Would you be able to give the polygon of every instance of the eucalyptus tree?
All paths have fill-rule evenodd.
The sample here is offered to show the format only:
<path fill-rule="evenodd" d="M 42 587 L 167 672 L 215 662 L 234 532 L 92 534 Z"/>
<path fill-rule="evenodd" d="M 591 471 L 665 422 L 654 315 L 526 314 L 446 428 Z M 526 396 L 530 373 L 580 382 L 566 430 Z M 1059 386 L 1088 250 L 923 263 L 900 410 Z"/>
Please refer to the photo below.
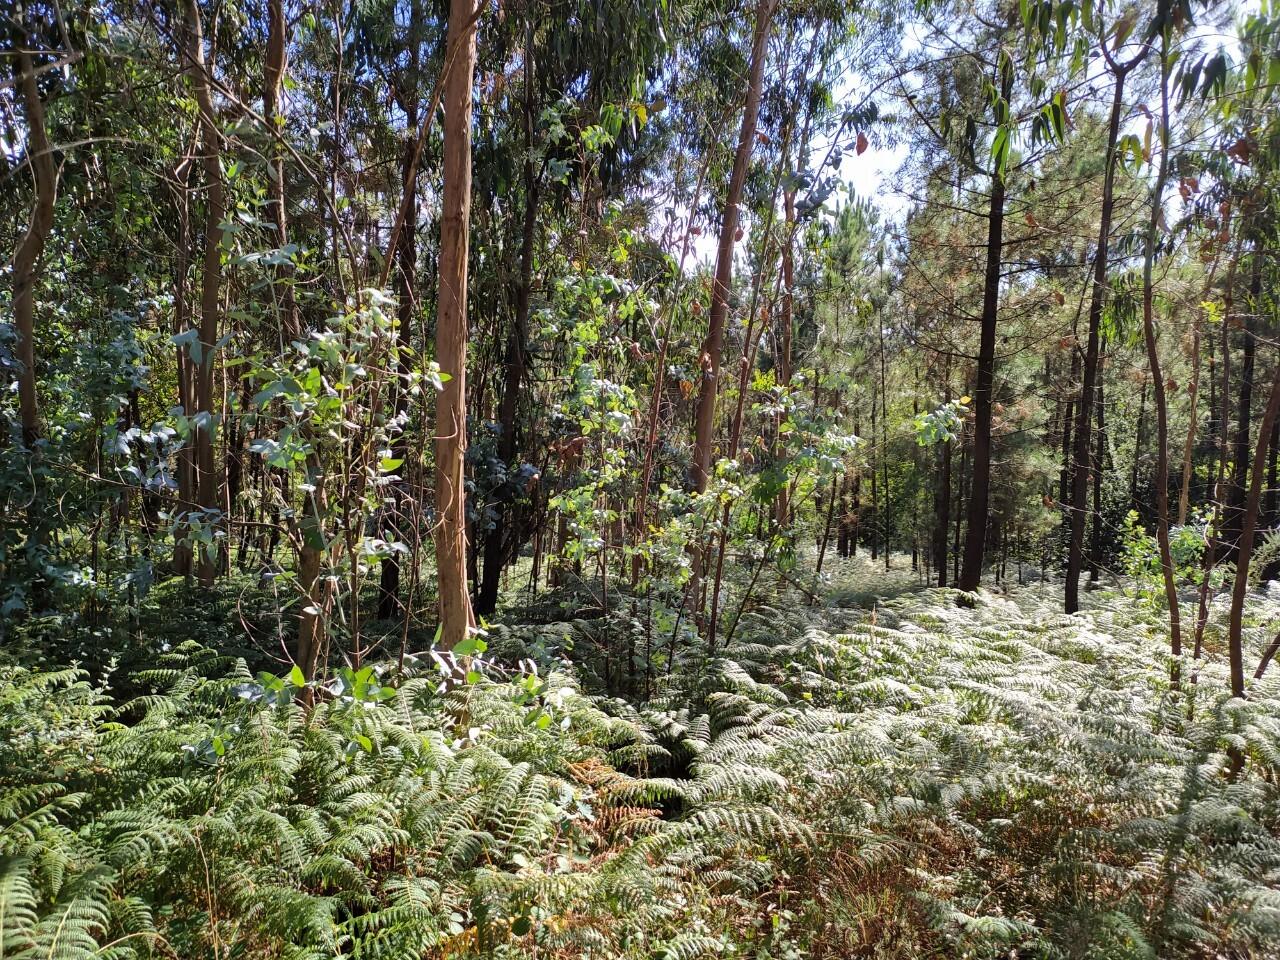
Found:
<path fill-rule="evenodd" d="M 1174 61 L 1172 45 L 1178 21 L 1185 20 L 1185 12 L 1171 0 L 1160 0 L 1156 14 L 1151 23 L 1148 41 L 1158 40 L 1160 114 L 1159 119 L 1159 162 L 1151 189 L 1151 210 L 1144 236 L 1142 283 L 1142 321 L 1144 345 L 1150 370 L 1157 427 L 1156 508 L 1157 512 L 1157 535 L 1165 597 L 1169 617 L 1172 655 L 1177 659 L 1182 651 L 1179 598 L 1175 580 L 1176 574 L 1170 545 L 1168 404 L 1159 353 L 1155 323 L 1155 294 L 1154 265 L 1158 232 L 1164 209 L 1164 193 L 1169 175 L 1172 132 L 1171 125 L 1170 84 Z"/>
<path fill-rule="evenodd" d="M 464 643 L 475 624 L 467 582 L 466 559 L 465 455 L 467 443 L 467 407 L 466 376 L 468 328 L 467 310 L 468 262 L 471 198 L 471 129 L 476 48 L 475 23 L 483 9 L 470 0 L 451 0 L 445 59 L 442 102 L 445 112 L 443 136 L 443 171 L 436 341 L 436 361 L 449 379 L 437 396 L 435 424 L 435 496 L 437 515 L 434 531 L 440 617 L 439 647 L 448 651 Z"/>
<path fill-rule="evenodd" d="M 47 74 L 48 57 L 58 52 L 48 47 L 45 37 L 54 25 L 52 17 L 45 18 L 40 9 L 30 4 L 20 4 L 16 11 L 11 29 L 16 54 L 15 85 L 20 90 L 27 136 L 26 161 L 30 168 L 33 198 L 28 226 L 13 256 L 12 279 L 12 305 L 17 338 L 16 359 L 20 366 L 18 389 L 23 444 L 30 450 L 34 449 L 40 432 L 37 388 L 34 315 L 36 291 L 44 249 L 53 225 L 58 172 L 46 126 L 44 101 L 36 64 L 39 59 L 42 74 Z"/>
<path fill-rule="evenodd" d="M 698 361 L 701 370 L 695 427 L 695 435 L 691 475 L 695 492 L 704 493 L 711 472 L 713 435 L 723 347 L 724 328 L 728 317 L 733 281 L 734 247 L 742 235 L 739 225 L 739 207 L 752 153 L 756 143 L 756 129 L 763 88 L 768 46 L 777 0 L 757 0 L 755 10 L 740 126 L 731 174 L 726 190 L 719 227 L 715 269 L 705 337 Z M 702 567 L 705 561 L 699 553 L 698 567 Z"/>
<path fill-rule="evenodd" d="M 35 326 L 36 298 L 46 243 L 53 228 L 59 173 L 47 131 L 40 72 L 56 81 L 58 75 L 48 70 L 50 55 L 58 56 L 46 39 L 53 26 L 53 19 L 41 16 L 42 11 L 20 3 L 10 24 L 5 24 L 5 32 L 11 34 L 15 54 L 13 85 L 20 91 L 26 132 L 25 165 L 29 167 L 32 197 L 27 227 L 15 249 L 12 262 L 12 308 L 16 342 L 13 356 L 18 368 L 17 379 L 21 444 L 35 478 L 41 433 Z M 25 533 L 28 553 L 38 566 L 46 534 L 44 490 L 36 488 L 27 501 Z"/>

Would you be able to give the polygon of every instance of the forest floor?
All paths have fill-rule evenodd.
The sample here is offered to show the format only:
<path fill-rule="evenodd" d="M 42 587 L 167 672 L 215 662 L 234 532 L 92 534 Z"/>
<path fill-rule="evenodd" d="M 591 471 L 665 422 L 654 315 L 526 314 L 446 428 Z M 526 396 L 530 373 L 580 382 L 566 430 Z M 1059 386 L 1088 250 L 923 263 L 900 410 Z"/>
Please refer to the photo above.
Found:
<path fill-rule="evenodd" d="M 1174 688 L 1161 614 L 1126 586 L 1093 591 L 1084 614 L 1062 615 L 1058 587 L 1045 583 L 971 595 L 923 587 L 903 559 L 889 573 L 865 559 L 831 562 L 816 606 L 784 586 L 744 617 L 729 647 L 658 671 L 646 701 L 599 693 L 599 624 L 570 620 L 495 626 L 487 659 L 464 683 L 444 683 L 430 658 L 410 659 L 405 676 L 388 669 L 343 670 L 308 711 L 296 677 L 254 670 L 175 618 L 146 671 L 103 679 L 10 661 L 0 668 L 0 946 L 3 957 L 669 957 L 1280 957 L 1280 686 L 1273 677 L 1255 686 L 1247 702 L 1229 700 L 1218 624 L 1208 628 L 1204 659 Z M 1268 594 L 1250 609 L 1273 620 L 1280 605 Z M 1244 771 L 1231 778 L 1231 754 L 1245 757 Z M 538 662 L 516 667 L 515 652 Z"/>

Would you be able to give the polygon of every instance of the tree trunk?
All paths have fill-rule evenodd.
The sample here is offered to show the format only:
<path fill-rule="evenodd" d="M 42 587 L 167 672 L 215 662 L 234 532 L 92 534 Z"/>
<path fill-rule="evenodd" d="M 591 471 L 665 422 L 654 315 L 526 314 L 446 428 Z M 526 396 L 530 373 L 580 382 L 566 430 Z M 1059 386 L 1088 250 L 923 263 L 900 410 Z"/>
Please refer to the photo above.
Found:
<path fill-rule="evenodd" d="M 988 523 L 995 351 L 1002 255 L 1002 241 L 1006 187 L 1002 175 L 996 174 L 992 178 L 988 223 L 987 249 L 980 342 L 974 388 L 975 413 L 971 489 L 967 510 L 967 526 L 959 590 L 975 591 L 980 584 Z"/>
<path fill-rule="evenodd" d="M 879 529 L 882 523 L 879 505 L 879 458 L 884 452 L 877 450 L 878 405 L 876 392 L 873 387 L 871 399 L 871 422 L 872 452 L 868 465 L 870 473 L 870 514 L 873 519 L 870 531 L 870 548 L 871 558 L 874 562 L 879 556 Z"/>
<path fill-rule="evenodd" d="M 1084 558 L 1084 546 L 1091 450 L 1092 399 L 1095 395 L 1102 313 L 1107 283 L 1108 251 L 1114 205 L 1114 180 L 1117 163 L 1116 146 L 1118 140 L 1126 71 L 1116 72 L 1114 95 L 1110 113 L 1099 232 L 1094 264 L 1088 323 L 1087 345 L 1083 368 L 1083 380 L 1076 413 L 1070 516 L 1070 536 L 1065 587 L 1065 611 L 1071 614 L 1079 610 L 1079 584 Z"/>
<path fill-rule="evenodd" d="M 818 548 L 818 553 L 815 568 L 815 575 L 820 576 L 830 538 L 832 524 L 838 498 L 839 483 L 840 477 L 833 477 L 831 481 L 829 498 L 826 508 L 825 523 L 824 523 Z"/>
<path fill-rule="evenodd" d="M 435 427 L 435 495 L 437 514 L 434 528 L 441 626 L 439 646 L 448 651 L 466 638 L 474 622 L 468 589 L 466 565 L 465 454 L 467 445 L 466 370 L 468 331 L 467 302 L 471 160 L 472 91 L 476 58 L 476 42 L 473 28 L 474 0 L 451 0 L 444 86 L 443 177 L 439 265 L 436 358 L 442 371 L 451 376 L 438 394 Z"/>
<path fill-rule="evenodd" d="M 1107 362 L 1105 354 L 1100 360 L 1096 393 L 1095 414 L 1097 430 L 1092 467 L 1092 507 L 1091 540 L 1088 561 L 1090 582 L 1097 582 L 1102 556 L 1102 480 L 1107 452 L 1107 443 L 1104 388 Z"/>
<path fill-rule="evenodd" d="M 934 508 L 935 514 L 932 542 L 932 562 L 937 572 L 939 588 L 948 585 L 948 540 L 950 521 L 952 469 L 952 449 L 950 441 L 944 441 L 940 446 L 938 457 L 938 480 L 935 486 Z M 950 362 L 948 357 L 944 372 L 944 403 L 951 403 L 950 377 Z"/>
<path fill-rule="evenodd" d="M 859 466 L 854 468 L 854 472 L 851 482 L 851 500 L 850 537 L 849 556 L 857 556 L 858 542 L 861 532 L 861 512 L 862 470 Z M 860 424 L 860 409 L 855 403 L 854 418 L 854 435 L 860 437 L 861 433 Z"/>
<path fill-rule="evenodd" d="M 691 472 L 692 485 L 698 494 L 705 492 L 711 471 L 713 440 L 724 328 L 727 320 L 733 281 L 733 253 L 739 232 L 739 207 L 755 139 L 771 23 L 777 0 L 758 0 L 756 11 L 749 75 L 741 126 L 721 223 L 707 330 L 699 358 L 702 373 L 695 417 L 695 439 Z M 693 567 L 687 594 L 700 616 L 702 585 L 708 559 L 708 548 L 700 546 L 693 549 Z"/>
<path fill-rule="evenodd" d="M 39 456 L 40 418 L 38 402 L 34 322 L 35 292 L 45 245 L 53 227 L 57 186 L 57 171 L 46 131 L 44 105 L 40 98 L 33 59 L 28 48 L 29 42 L 24 29 L 16 51 L 17 65 L 28 134 L 27 154 L 33 173 L 34 197 L 28 228 L 16 248 L 13 260 L 12 301 L 16 336 L 15 352 L 20 368 L 18 375 L 19 411 L 23 444 L 34 465 Z M 37 481 L 26 509 L 28 547 L 38 566 L 48 527 L 43 484 Z M 44 602 L 44 579 L 33 571 L 31 606 L 39 608 Z"/>
<path fill-rule="evenodd" d="M 782 254 L 782 291 L 780 317 L 781 336 L 780 340 L 779 365 L 780 384 L 786 392 L 792 383 L 794 260 L 793 244 L 796 219 L 795 208 L 795 189 L 788 189 L 784 192 L 785 236 Z M 788 485 L 783 483 L 775 503 L 775 526 L 780 530 L 789 524 L 790 502 Z M 775 417 L 775 435 L 781 431 L 781 413 Z"/>
<path fill-rule="evenodd" d="M 1241 698 L 1245 695 L 1244 680 L 1242 627 L 1244 606 L 1248 588 L 1249 569 L 1258 517 L 1263 477 L 1267 460 L 1270 435 L 1280 413 L 1280 366 L 1277 366 L 1252 461 L 1249 487 L 1241 518 L 1241 531 L 1238 548 L 1229 620 L 1228 640 L 1230 663 L 1232 696 Z"/>
<path fill-rule="evenodd" d="M 1280 520 L 1277 516 L 1277 511 L 1280 506 L 1280 459 L 1277 455 L 1280 450 L 1280 421 L 1273 427 L 1270 442 L 1270 446 L 1272 453 L 1268 466 L 1267 491 L 1264 510 L 1264 522 L 1267 527 L 1275 527 Z"/>
<path fill-rule="evenodd" d="M 416 168 L 413 162 L 413 145 L 409 144 L 402 159 L 402 178 L 405 213 L 395 252 L 397 257 L 397 328 L 398 350 L 396 377 L 392 387 L 394 416 L 401 430 L 392 447 L 392 458 L 400 462 L 391 473 L 391 522 L 385 525 L 388 532 L 400 540 L 399 532 L 405 520 L 406 497 L 403 487 L 408 450 L 404 431 L 409 405 L 409 394 L 406 383 L 410 368 L 410 345 L 413 321 L 417 313 L 417 247 L 416 243 L 418 208 L 416 185 Z M 380 619 L 391 619 L 399 606 L 401 571 L 400 554 L 392 552 L 381 561 L 379 575 L 379 598 L 377 614 Z M 406 125 L 410 130 L 418 126 L 416 98 L 406 103 Z"/>
<path fill-rule="evenodd" d="M 880 370 L 881 420 L 881 455 L 883 510 L 883 522 L 881 526 L 883 533 L 883 554 L 885 570 L 889 571 L 891 562 L 891 537 L 892 504 L 888 468 L 888 447 L 889 439 L 888 428 L 886 354 L 884 338 L 883 314 L 877 311 L 877 325 L 879 340 Z M 817 405 L 815 396 L 815 410 Z"/>
<path fill-rule="evenodd" d="M 517 463 L 518 443 L 517 433 L 519 404 L 527 358 L 528 325 L 533 277 L 533 264 L 539 192 L 533 153 L 534 102 L 532 37 L 533 25 L 531 20 L 526 29 L 524 126 L 526 144 L 524 167 L 525 206 L 523 219 L 519 285 L 517 290 L 513 323 L 507 338 L 502 397 L 499 404 L 500 435 L 498 445 L 499 456 L 506 468 L 506 481 L 495 505 L 495 528 L 485 540 L 483 576 L 477 595 L 476 614 L 484 616 L 492 614 L 496 609 L 502 570 L 513 558 L 521 543 L 519 512 L 513 502 L 518 493 L 513 489 L 511 475 Z"/>
<path fill-rule="evenodd" d="M 269 30 L 267 52 L 264 64 L 264 84 L 263 89 L 264 119 L 274 130 L 279 131 L 284 123 L 279 106 L 280 89 L 287 70 L 287 22 L 283 8 L 283 0 L 269 0 L 268 10 Z M 273 138 L 269 177 L 269 193 L 278 242 L 283 249 L 288 243 L 288 226 L 284 158 L 280 145 Z M 283 330 L 286 340 L 301 337 L 300 321 L 290 271 L 282 266 L 276 273 L 277 280 L 286 280 L 281 290 Z"/>
<path fill-rule="evenodd" d="M 1134 440 L 1134 447 L 1130 473 L 1129 496 L 1130 508 L 1142 514 L 1144 505 L 1139 494 L 1140 461 L 1145 447 L 1145 425 L 1147 401 L 1149 385 L 1144 377 L 1140 394 L 1140 402 Z"/>
<path fill-rule="evenodd" d="M 205 514 L 205 523 L 213 522 L 219 507 L 219 477 L 215 462 L 214 443 L 219 410 L 215 409 L 214 362 L 221 317 L 221 262 L 225 201 L 220 159 L 220 136 L 205 57 L 201 18 L 196 0 L 186 0 L 186 46 L 187 71 L 199 110 L 200 147 L 205 178 L 205 218 L 199 330 L 200 358 L 196 365 L 195 390 L 196 418 L 196 504 Z M 213 585 L 216 572 L 217 548 L 207 544 L 198 557 L 198 574 L 201 585 L 207 588 Z M 223 529 L 221 520 L 214 529 Z"/>
<path fill-rule="evenodd" d="M 1251 455 L 1250 440 L 1257 325 L 1256 318 L 1262 308 L 1261 270 L 1264 253 L 1262 241 L 1258 239 L 1253 253 L 1251 274 L 1249 303 L 1242 332 L 1242 354 L 1237 401 L 1236 429 L 1233 441 L 1232 463 L 1224 522 L 1223 544 L 1227 561 L 1235 558 L 1243 529 L 1249 463 Z M 1232 317 L 1226 317 L 1226 323 L 1230 326 Z"/>
<path fill-rule="evenodd" d="M 1199 398 L 1201 387 L 1201 333 L 1202 327 L 1200 306 L 1193 317 L 1191 358 L 1192 362 L 1191 377 L 1188 389 L 1190 400 L 1189 420 L 1183 450 L 1183 466 L 1177 520 L 1178 525 L 1186 524 L 1191 498 L 1191 489 L 1195 482 L 1195 443 L 1197 435 Z M 1202 304 L 1209 298 L 1219 261 L 1217 254 L 1205 279 L 1199 300 Z M 1210 400 L 1208 429 L 1212 432 L 1213 402 L 1216 381 L 1214 377 L 1214 363 L 1211 349 L 1209 363 Z"/>
<path fill-rule="evenodd" d="M 1192 368 L 1188 392 L 1190 396 L 1187 430 L 1183 447 L 1183 463 L 1177 517 L 1177 525 L 1186 524 L 1190 501 L 1190 490 L 1194 475 L 1194 457 L 1197 422 L 1201 359 L 1200 354 L 1200 319 L 1198 311 L 1193 321 L 1192 342 Z"/>
<path fill-rule="evenodd" d="M 961 540 L 962 526 L 967 485 L 970 474 L 968 467 L 969 445 L 967 431 L 963 431 L 961 441 L 961 462 L 959 474 L 960 481 L 956 494 L 956 504 L 953 512 L 954 520 L 954 528 L 952 544 L 952 581 L 958 583 L 960 574 Z"/>
<path fill-rule="evenodd" d="M 331 603 L 331 590 L 322 573 L 326 537 L 323 527 L 326 502 L 321 466 L 313 456 L 308 459 L 308 484 L 314 488 L 305 494 L 297 534 L 297 576 L 300 607 L 295 660 L 308 680 L 315 678 L 325 638 L 325 615 Z M 280 91 L 287 69 L 287 23 L 282 0 L 270 0 L 268 7 L 268 39 L 263 78 L 264 119 L 276 132 L 281 129 Z M 283 250 L 289 243 L 287 191 L 283 153 L 274 139 L 268 179 L 270 206 L 276 232 L 276 241 Z M 290 267 L 280 266 L 274 273 L 280 288 L 282 339 L 287 343 L 303 338 L 302 324 Z"/>
<path fill-rule="evenodd" d="M 187 330 L 190 321 L 189 286 L 190 251 L 190 178 L 192 159 L 189 153 L 175 168 L 174 177 L 180 191 L 177 204 L 178 242 L 174 284 L 174 311 L 172 333 L 175 337 Z M 190 530 L 181 519 L 194 504 L 195 466 L 191 444 L 183 442 L 176 453 L 179 507 L 174 536 L 173 565 L 174 573 L 185 578 L 192 575 L 192 554 L 188 539 Z M 193 374 L 190 354 L 184 346 L 177 346 L 176 352 L 177 402 L 185 415 L 195 409 Z"/>
<path fill-rule="evenodd" d="M 1171 652 L 1174 657 L 1181 657 L 1181 637 L 1180 612 L 1169 534 L 1169 451 L 1167 399 L 1160 362 L 1154 322 L 1154 291 L 1153 268 L 1156 239 L 1169 163 L 1170 114 L 1168 96 L 1168 85 L 1171 66 L 1168 53 L 1168 31 L 1172 28 L 1166 24 L 1162 33 L 1161 58 L 1161 158 L 1152 192 L 1152 208 L 1145 235 L 1143 274 L 1143 335 L 1152 381 L 1153 403 L 1157 426 L 1156 491 L 1156 515 L 1157 535 L 1166 600 L 1169 610 Z M 1180 668 L 1175 664 L 1173 668 L 1173 681 L 1178 682 Z M 1192 400 L 1192 426 L 1189 430 L 1189 438 L 1194 428 L 1194 394 Z"/>
<path fill-rule="evenodd" d="M 845 559 L 850 556 L 849 494 L 851 485 L 851 479 L 847 471 L 841 479 L 839 490 L 837 537 L 837 551 L 840 558 Z"/>
<path fill-rule="evenodd" d="M 1197 615 L 1194 633 L 1193 659 L 1198 660 L 1201 654 L 1204 634 L 1208 620 L 1212 575 L 1221 547 L 1221 536 L 1228 455 L 1227 423 L 1230 411 L 1230 330 L 1224 322 L 1221 326 L 1221 386 L 1217 386 L 1217 378 L 1211 379 L 1220 401 L 1220 406 L 1215 403 L 1212 407 L 1216 412 L 1219 426 L 1216 431 L 1218 452 L 1216 463 L 1216 475 L 1212 483 L 1214 508 L 1208 528 L 1210 532 L 1203 559 L 1203 572 L 1198 596 Z M 1230 315 L 1234 269 L 1234 260 L 1226 283 L 1225 314 Z"/>
<path fill-rule="evenodd" d="M 57 171 L 47 134 L 43 102 L 40 98 L 33 61 L 25 34 L 16 51 L 28 138 L 27 156 L 31 165 L 34 184 L 34 201 L 27 230 L 16 249 L 13 261 L 12 300 L 15 327 L 17 334 L 16 357 L 21 365 L 18 384 L 20 418 L 24 445 L 32 451 L 40 435 L 34 340 L 34 296 L 45 245 L 52 230 L 57 186 Z"/>
<path fill-rule="evenodd" d="M 748 84 L 739 137 L 723 212 L 706 337 L 703 342 L 700 359 L 702 375 L 696 415 L 694 456 L 691 477 L 695 490 L 699 493 L 705 492 L 712 462 L 712 445 L 724 327 L 727 319 L 733 282 L 733 251 L 738 238 L 739 206 L 755 139 L 770 28 L 776 0 L 759 0 L 757 6 Z"/>

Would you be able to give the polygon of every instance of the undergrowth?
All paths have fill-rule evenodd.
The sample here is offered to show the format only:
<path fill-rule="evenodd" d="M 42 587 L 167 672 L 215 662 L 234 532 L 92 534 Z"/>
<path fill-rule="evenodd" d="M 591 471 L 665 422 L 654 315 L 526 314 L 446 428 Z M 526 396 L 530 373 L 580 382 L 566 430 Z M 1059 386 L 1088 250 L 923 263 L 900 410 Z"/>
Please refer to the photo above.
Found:
<path fill-rule="evenodd" d="M 1075 618 L 1054 612 L 1055 599 L 1028 587 L 1007 598 L 933 590 L 868 605 L 760 608 L 744 617 L 732 645 L 694 671 L 672 671 L 644 704 L 584 693 L 570 666 L 444 676 L 425 658 L 391 683 L 392 669 L 344 670 L 329 688 L 303 688 L 300 676 L 262 674 L 193 642 L 181 644 L 122 688 L 147 692 L 121 700 L 74 669 L 0 668 L 0 957 L 17 958 L 622 957 L 1039 957 L 1044 958 L 1271 957 L 1280 943 L 1280 685 L 1263 680 L 1244 702 L 1224 698 L 1223 664 L 1208 659 L 1175 690 L 1155 617 L 1140 604 L 1112 595 Z M 1248 758 L 1240 777 L 1227 777 L 1231 747 Z"/>

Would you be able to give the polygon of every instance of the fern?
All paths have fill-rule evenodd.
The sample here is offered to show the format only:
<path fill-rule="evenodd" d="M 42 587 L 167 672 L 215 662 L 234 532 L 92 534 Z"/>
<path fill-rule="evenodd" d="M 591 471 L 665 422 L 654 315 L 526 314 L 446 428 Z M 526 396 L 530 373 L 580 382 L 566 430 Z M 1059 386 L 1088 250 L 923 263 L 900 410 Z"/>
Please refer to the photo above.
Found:
<path fill-rule="evenodd" d="M 1197 689 L 1173 692 L 1150 609 L 1099 593 L 1085 616 L 1058 615 L 1055 600 L 1032 588 L 1008 598 L 974 594 L 962 608 L 949 590 L 878 602 L 875 613 L 836 607 L 744 616 L 729 650 L 665 681 L 658 698 L 640 705 L 586 695 L 573 675 L 558 668 L 528 684 L 483 679 L 442 691 L 434 678 L 410 675 L 388 702 L 323 701 L 310 710 L 257 698 L 246 664 L 185 643 L 137 680 L 154 688 L 117 707 L 76 672 L 0 671 L 0 946 L 4 957 L 204 956 L 234 948 L 273 958 L 518 956 L 532 951 L 620 958 L 691 957 L 747 950 L 778 956 L 798 947 L 840 955 L 879 950 L 882 956 L 1192 956 L 1206 944 L 1222 954 L 1261 955 L 1279 938 L 1280 676 L 1255 684 L 1247 701 L 1225 698 L 1225 663 L 1203 660 Z M 1242 777 L 1227 781 L 1228 749 L 1248 758 Z"/>

